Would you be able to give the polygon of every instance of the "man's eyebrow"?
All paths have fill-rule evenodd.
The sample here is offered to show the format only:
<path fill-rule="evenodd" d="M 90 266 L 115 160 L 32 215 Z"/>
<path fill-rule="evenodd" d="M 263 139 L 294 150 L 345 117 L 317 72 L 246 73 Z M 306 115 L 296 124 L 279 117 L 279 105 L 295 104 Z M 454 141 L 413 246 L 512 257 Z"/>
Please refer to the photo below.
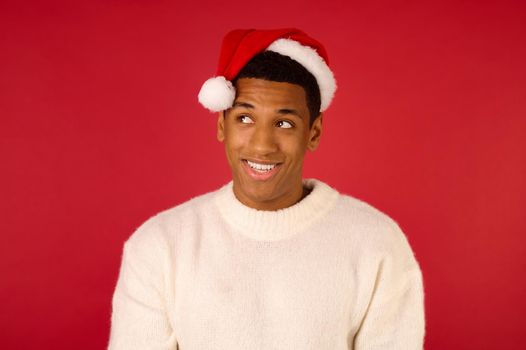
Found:
<path fill-rule="evenodd" d="M 291 114 L 296 116 L 300 118 L 301 118 L 301 116 L 299 112 L 297 110 L 288 108 L 282 108 L 284 109 L 280 109 L 276 112 L 279 114 L 283 114 L 281 115 L 287 114 Z"/>
<path fill-rule="evenodd" d="M 235 102 L 233 105 L 233 107 L 242 107 L 250 109 L 254 109 L 254 106 L 248 103 L 239 101 L 240 102 Z"/>
<path fill-rule="evenodd" d="M 277 114 L 284 115 L 288 114 L 297 116 L 297 117 L 301 118 L 301 114 L 296 110 L 291 108 L 282 108 L 277 110 Z M 255 109 L 255 107 L 251 104 L 246 102 L 238 101 L 233 104 L 232 108 L 241 107 L 239 108 Z"/>

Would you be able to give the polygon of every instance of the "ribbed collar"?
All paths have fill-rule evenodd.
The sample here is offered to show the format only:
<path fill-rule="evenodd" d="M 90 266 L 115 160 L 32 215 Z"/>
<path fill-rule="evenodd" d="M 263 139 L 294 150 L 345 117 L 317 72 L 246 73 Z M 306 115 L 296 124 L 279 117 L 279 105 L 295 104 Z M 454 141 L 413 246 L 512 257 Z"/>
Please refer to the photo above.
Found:
<path fill-rule="evenodd" d="M 321 181 L 314 179 L 306 179 L 302 181 L 306 187 L 312 189 L 310 193 L 299 202 L 289 207 L 275 211 L 269 211 L 257 210 L 244 205 L 237 199 L 233 191 L 233 182 L 230 182 L 221 188 L 216 192 L 215 201 L 221 214 L 228 224 L 235 228 L 242 234 L 256 240 L 267 241 L 275 241 L 287 238 L 300 232 L 325 215 L 335 204 L 339 194 L 338 192 Z"/>

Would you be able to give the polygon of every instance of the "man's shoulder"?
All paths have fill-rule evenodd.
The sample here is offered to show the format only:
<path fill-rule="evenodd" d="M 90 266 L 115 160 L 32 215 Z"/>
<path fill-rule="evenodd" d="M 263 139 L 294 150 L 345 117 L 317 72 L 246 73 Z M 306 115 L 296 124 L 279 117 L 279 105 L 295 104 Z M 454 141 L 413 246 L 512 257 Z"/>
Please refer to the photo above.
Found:
<path fill-rule="evenodd" d="M 138 226 L 131 236 L 127 240 L 126 244 L 131 245 L 143 245 L 157 241 L 171 241 L 174 233 L 179 231 L 186 226 L 196 225 L 201 220 L 203 216 L 211 213 L 214 209 L 214 198 L 218 190 L 214 190 L 194 197 L 186 201 L 163 210 L 162 210 L 151 216 Z"/>
<path fill-rule="evenodd" d="M 371 255 L 375 254 L 383 258 L 387 257 L 391 262 L 396 261 L 407 270 L 420 268 L 419 267 L 409 241 L 408 237 L 397 222 L 390 216 L 365 201 L 356 198 L 350 195 L 341 194 L 338 210 L 342 210 L 337 215 L 346 217 L 345 225 L 353 228 L 349 231 L 353 236 L 353 240 L 362 252 Z"/>
<path fill-rule="evenodd" d="M 204 211 L 208 210 L 210 205 L 212 205 L 215 197 L 218 190 L 214 190 L 209 192 L 203 193 L 183 202 L 161 211 L 152 216 L 148 221 L 152 221 L 160 223 L 167 222 L 174 220 L 181 219 L 187 216 L 192 215 L 196 215 L 200 214 Z"/>
<path fill-rule="evenodd" d="M 345 193 L 340 193 L 338 209 L 349 219 L 352 220 L 356 223 L 376 225 L 396 225 L 397 223 L 387 214 L 366 201 Z"/>
<path fill-rule="evenodd" d="M 397 226 L 397 223 L 388 215 L 367 202 L 352 195 L 342 192 L 338 189 L 322 181 L 315 179 L 309 179 L 305 181 L 310 186 L 315 186 L 317 196 L 316 201 L 324 200 L 329 214 L 328 220 L 336 220 L 336 223 L 345 224 L 347 227 L 362 226 L 371 228 Z M 332 198 L 336 199 L 334 202 Z"/>
<path fill-rule="evenodd" d="M 394 244 L 406 244 L 407 238 L 397 222 L 390 216 L 384 212 L 365 201 L 348 194 L 340 193 L 338 203 L 335 207 L 332 218 L 338 223 L 338 226 L 348 228 L 350 233 L 356 238 L 373 244 L 379 248 L 382 246 L 388 247 Z"/>

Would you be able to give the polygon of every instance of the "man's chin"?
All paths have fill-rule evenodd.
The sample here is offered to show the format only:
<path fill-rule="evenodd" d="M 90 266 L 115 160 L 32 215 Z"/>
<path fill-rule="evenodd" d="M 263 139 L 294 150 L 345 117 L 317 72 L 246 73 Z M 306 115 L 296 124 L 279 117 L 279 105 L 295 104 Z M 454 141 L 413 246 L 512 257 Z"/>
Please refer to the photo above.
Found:
<path fill-rule="evenodd" d="M 258 205 L 265 206 L 273 202 L 276 198 L 276 186 L 270 181 L 254 181 L 250 179 L 243 181 L 234 181 L 234 190 L 238 199 L 242 202 L 250 202 L 252 206 Z"/>

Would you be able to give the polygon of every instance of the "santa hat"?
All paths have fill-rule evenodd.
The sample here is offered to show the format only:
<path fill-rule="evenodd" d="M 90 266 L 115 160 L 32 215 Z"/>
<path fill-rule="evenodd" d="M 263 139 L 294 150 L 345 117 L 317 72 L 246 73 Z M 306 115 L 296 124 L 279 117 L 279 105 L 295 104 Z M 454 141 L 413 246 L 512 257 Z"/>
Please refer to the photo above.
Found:
<path fill-rule="evenodd" d="M 272 30 L 234 30 L 228 33 L 223 40 L 220 54 L 219 63 L 216 76 L 209 79 L 204 83 L 198 95 L 198 99 L 201 104 L 212 112 L 218 112 L 232 107 L 236 95 L 235 88 L 231 82 L 248 62 L 256 55 L 266 50 L 275 52 L 293 59 L 299 63 L 311 73 L 315 78 L 319 87 L 321 100 L 320 111 L 324 112 L 330 104 L 336 89 L 336 83 L 332 72 L 328 66 L 328 56 L 322 44 L 301 31 L 293 28 Z"/>

